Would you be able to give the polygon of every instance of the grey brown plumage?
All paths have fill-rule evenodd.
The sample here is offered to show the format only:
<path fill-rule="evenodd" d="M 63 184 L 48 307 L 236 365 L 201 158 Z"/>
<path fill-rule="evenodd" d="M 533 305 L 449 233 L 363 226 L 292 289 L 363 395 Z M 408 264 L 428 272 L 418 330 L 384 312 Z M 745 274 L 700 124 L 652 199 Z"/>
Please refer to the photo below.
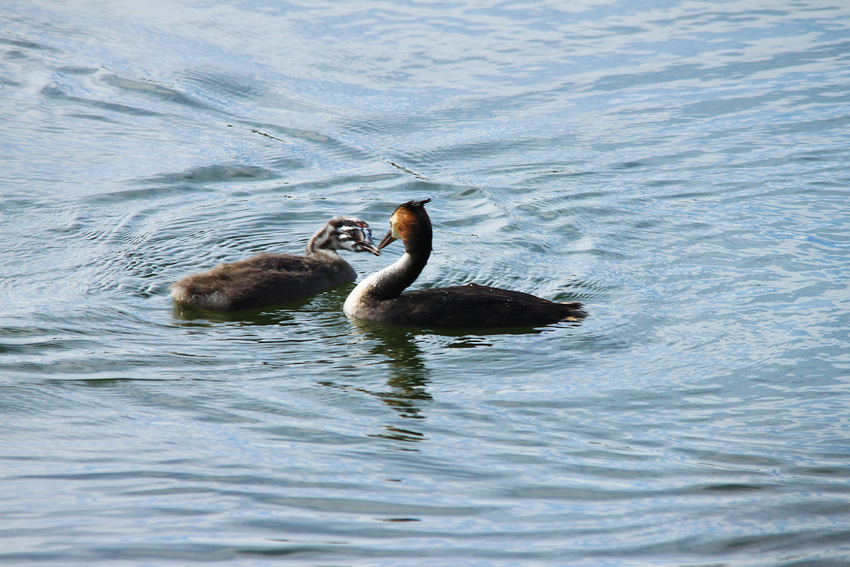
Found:
<path fill-rule="evenodd" d="M 364 221 L 351 217 L 335 217 L 314 235 L 308 243 L 305 257 L 286 254 L 262 254 L 245 260 L 222 264 L 209 271 L 185 277 L 172 286 L 172 296 L 178 304 L 196 309 L 216 311 L 230 311 L 250 309 L 276 304 L 301 300 L 331 287 L 352 281 L 356 278 L 355 270 L 335 251 L 342 249 L 358 252 L 365 251 L 380 254 L 371 237 L 371 231 Z"/>

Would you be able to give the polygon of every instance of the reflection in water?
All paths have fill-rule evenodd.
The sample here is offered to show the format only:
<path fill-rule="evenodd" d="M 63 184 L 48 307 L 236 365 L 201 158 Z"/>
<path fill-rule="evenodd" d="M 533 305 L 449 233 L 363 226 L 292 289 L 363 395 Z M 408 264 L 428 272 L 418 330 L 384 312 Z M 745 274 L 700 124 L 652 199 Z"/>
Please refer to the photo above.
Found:
<path fill-rule="evenodd" d="M 367 392 L 381 399 L 384 403 L 398 412 L 401 417 L 419 419 L 425 418 L 421 413 L 424 403 L 433 400 L 427 388 L 431 373 L 422 360 L 422 351 L 413 339 L 424 329 L 386 325 L 360 320 L 350 319 L 357 331 L 373 341 L 371 352 L 388 359 L 391 375 L 387 382 L 390 392 Z M 459 329 L 427 330 L 427 334 L 440 336 L 446 338 L 445 348 L 471 348 L 493 346 L 489 336 L 508 334 L 537 334 L 543 332 L 545 328 L 530 328 L 517 328 L 489 329 L 482 334 L 481 329 L 472 334 L 470 329 Z M 392 433 L 388 437 L 405 440 L 421 440 L 421 434 L 389 427 Z M 570 326 L 577 326 L 581 322 L 571 322 Z"/>
<path fill-rule="evenodd" d="M 385 432 L 383 433 L 371 434 L 370 437 L 387 439 L 395 441 L 416 442 L 426 440 L 426 437 L 422 433 L 389 425 L 384 425 Z"/>
<path fill-rule="evenodd" d="M 370 391 L 364 388 L 356 389 L 378 398 L 389 407 L 396 411 L 400 417 L 411 419 L 424 419 L 422 412 L 424 405 L 433 399 L 427 389 L 430 373 L 422 359 L 422 352 L 413 339 L 415 334 L 407 330 L 380 326 L 362 321 L 352 321 L 356 326 L 357 331 L 372 340 L 371 353 L 385 357 L 389 363 L 391 374 L 387 381 L 388 391 Z M 416 442 L 427 439 L 423 433 L 411 429 L 390 424 L 384 424 L 384 431 L 371 436 L 397 441 Z M 326 386 L 339 386 L 327 381 Z"/>
<path fill-rule="evenodd" d="M 307 304 L 311 298 L 283 305 L 287 308 L 283 310 L 280 305 L 268 306 L 251 310 L 224 312 L 218 312 L 198 310 L 175 304 L 172 308 L 172 313 L 174 318 L 188 324 L 197 322 L 224 323 L 238 322 L 245 325 L 278 325 L 286 322 L 290 322 L 294 319 L 289 311 L 293 312 Z"/>
<path fill-rule="evenodd" d="M 424 419 L 423 407 L 433 399 L 427 388 L 430 378 L 430 371 L 426 366 L 422 358 L 422 351 L 415 341 L 415 337 L 424 331 L 421 329 L 379 324 L 367 321 L 350 319 L 357 331 L 372 341 L 371 353 L 385 357 L 388 361 L 391 374 L 387 381 L 388 391 L 374 392 L 361 388 L 356 389 L 380 399 L 402 417 L 412 419 Z M 541 333 L 543 329 L 533 328 L 488 329 L 485 334 L 471 334 L 469 329 L 449 329 L 440 331 L 428 330 L 428 335 L 438 335 L 447 338 L 446 348 L 472 348 L 492 345 L 489 335 Z M 419 441 L 427 439 L 422 433 L 410 429 L 387 424 L 384 432 L 372 436 L 401 441 Z M 323 385 L 338 386 L 332 382 Z"/>
<path fill-rule="evenodd" d="M 356 326 L 357 330 L 372 340 L 371 352 L 387 358 L 392 375 L 386 381 L 391 390 L 384 392 L 369 392 L 399 413 L 401 417 L 419 419 L 424 418 L 421 414 L 422 405 L 433 399 L 426 389 L 430 374 L 422 359 L 422 352 L 414 340 L 415 334 L 408 330 L 386 327 L 363 321 L 352 321 Z M 395 432 L 394 437 L 398 435 L 409 436 L 412 432 L 399 430 Z"/>

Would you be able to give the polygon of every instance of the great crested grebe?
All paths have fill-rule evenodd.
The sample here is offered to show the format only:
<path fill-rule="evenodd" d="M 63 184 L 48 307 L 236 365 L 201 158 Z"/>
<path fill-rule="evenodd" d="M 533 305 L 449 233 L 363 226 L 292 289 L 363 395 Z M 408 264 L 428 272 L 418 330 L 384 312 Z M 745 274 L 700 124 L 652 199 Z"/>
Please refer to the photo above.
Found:
<path fill-rule="evenodd" d="M 414 282 L 425 266 L 432 250 L 432 229 L 430 219 L 423 205 L 431 199 L 420 201 L 410 201 L 399 206 L 390 218 L 391 229 L 378 246 L 380 250 L 400 237 L 405 245 L 405 253 L 398 261 L 361 281 L 346 299 L 344 310 L 347 315 L 357 318 L 386 323 L 421 326 L 483 328 L 534 326 L 575 319 L 586 316 L 580 303 L 557 303 L 522 292 L 471 284 L 414 291 L 401 293 Z"/>
<path fill-rule="evenodd" d="M 179 304 L 190 308 L 215 311 L 229 311 L 251 309 L 274 304 L 300 300 L 333 286 L 352 281 L 356 278 L 355 270 L 335 252 L 342 249 L 357 252 L 367 251 L 380 256 L 380 250 L 372 241 L 371 231 L 367 223 L 358 218 L 337 216 L 332 219 L 312 237 L 307 245 L 305 256 L 282 254 L 263 254 L 237 262 L 221 264 L 210 271 L 185 277 L 171 286 L 173 299 Z"/>

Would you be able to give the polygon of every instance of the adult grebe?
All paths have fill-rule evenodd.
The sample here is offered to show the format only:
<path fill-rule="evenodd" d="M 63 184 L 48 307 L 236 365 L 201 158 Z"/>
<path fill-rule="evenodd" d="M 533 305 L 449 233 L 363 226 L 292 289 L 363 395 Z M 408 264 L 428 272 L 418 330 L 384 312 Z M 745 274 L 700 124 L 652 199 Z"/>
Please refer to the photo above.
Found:
<path fill-rule="evenodd" d="M 346 315 L 368 320 L 403 325 L 446 327 L 492 328 L 542 325 L 564 320 L 572 320 L 586 316 L 580 303 L 556 303 L 526 293 L 472 284 L 401 293 L 415 281 L 426 264 L 432 250 L 432 229 L 430 219 L 423 205 L 431 199 L 420 201 L 410 201 L 399 206 L 390 218 L 391 229 L 379 245 L 379 250 L 400 237 L 405 245 L 405 253 L 399 260 L 362 281 L 349 295 L 344 305 Z"/>
<path fill-rule="evenodd" d="M 306 248 L 306 257 L 283 254 L 263 254 L 245 260 L 222 264 L 207 272 L 185 277 L 172 286 L 172 297 L 179 304 L 196 309 L 219 311 L 243 310 L 302 299 L 333 286 L 354 280 L 357 276 L 353 268 L 335 252 L 341 249 L 357 252 L 367 251 L 380 256 L 380 250 L 373 243 L 370 229 L 367 223 L 357 218 L 337 216 L 333 218 L 311 238 Z"/>

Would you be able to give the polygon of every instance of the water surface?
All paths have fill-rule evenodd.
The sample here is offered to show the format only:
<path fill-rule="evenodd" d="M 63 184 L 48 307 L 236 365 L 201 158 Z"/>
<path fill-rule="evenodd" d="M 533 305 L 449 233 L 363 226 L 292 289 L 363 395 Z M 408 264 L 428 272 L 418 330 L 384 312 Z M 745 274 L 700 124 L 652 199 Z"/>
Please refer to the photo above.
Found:
<path fill-rule="evenodd" d="M 205 561 L 318 565 L 838 565 L 850 562 L 850 295 L 847 288 L 850 245 L 850 9 L 838 2 L 690 2 L 470 3 L 74 2 L 7 2 L 0 19 L 0 237 L 0 476 L 0 560 L 7 565 L 182 565 Z M 351 283 L 298 304 L 225 317 L 180 312 L 168 300 L 168 285 L 183 275 L 263 251 L 300 252 L 310 235 L 334 214 L 359 215 L 381 236 L 399 202 L 427 197 L 435 231 L 435 252 L 416 287 L 478 282 L 586 304 L 590 317 L 526 333 L 445 333 L 357 324 L 341 313 Z M 361 276 L 382 268 L 402 253 L 395 243 L 381 257 L 347 254 Z"/>

